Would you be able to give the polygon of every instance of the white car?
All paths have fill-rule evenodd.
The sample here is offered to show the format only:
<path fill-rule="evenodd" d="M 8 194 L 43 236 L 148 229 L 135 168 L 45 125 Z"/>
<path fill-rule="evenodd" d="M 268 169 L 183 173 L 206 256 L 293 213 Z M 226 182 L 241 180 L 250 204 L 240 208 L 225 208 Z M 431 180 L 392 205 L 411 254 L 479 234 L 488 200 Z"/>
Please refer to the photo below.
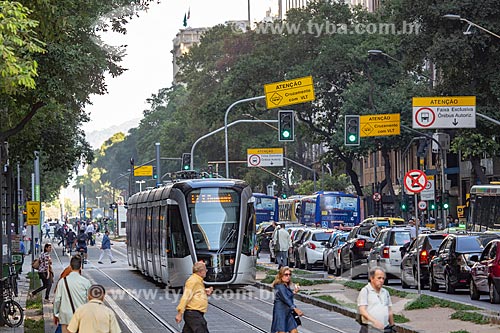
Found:
<path fill-rule="evenodd" d="M 323 252 L 325 249 L 325 245 L 330 237 L 334 230 L 326 229 L 312 229 L 304 231 L 306 232 L 302 239 L 303 241 L 298 250 L 299 258 L 299 264 L 301 268 L 305 266 L 307 270 L 311 270 L 313 265 L 318 265 L 323 264 Z"/>

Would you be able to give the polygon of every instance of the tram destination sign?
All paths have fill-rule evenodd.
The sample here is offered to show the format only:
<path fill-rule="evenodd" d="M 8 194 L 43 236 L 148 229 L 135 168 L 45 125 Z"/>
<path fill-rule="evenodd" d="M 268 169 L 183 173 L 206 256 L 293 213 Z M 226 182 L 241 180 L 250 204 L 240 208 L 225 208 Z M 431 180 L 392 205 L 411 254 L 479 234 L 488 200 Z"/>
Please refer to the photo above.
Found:
<path fill-rule="evenodd" d="M 412 127 L 416 129 L 460 128 L 476 128 L 476 96 L 439 96 L 437 97 L 413 97 L 412 110 L 413 108 L 413 120 Z"/>
<path fill-rule="evenodd" d="M 360 137 L 381 136 L 400 135 L 400 113 L 395 114 L 385 114 L 363 115 L 360 116 Z"/>
<path fill-rule="evenodd" d="M 291 80 L 273 83 L 264 85 L 265 96 L 267 109 L 277 108 L 279 107 L 312 101 L 315 99 L 313 81 L 312 75 L 307 77 L 299 78 Z"/>

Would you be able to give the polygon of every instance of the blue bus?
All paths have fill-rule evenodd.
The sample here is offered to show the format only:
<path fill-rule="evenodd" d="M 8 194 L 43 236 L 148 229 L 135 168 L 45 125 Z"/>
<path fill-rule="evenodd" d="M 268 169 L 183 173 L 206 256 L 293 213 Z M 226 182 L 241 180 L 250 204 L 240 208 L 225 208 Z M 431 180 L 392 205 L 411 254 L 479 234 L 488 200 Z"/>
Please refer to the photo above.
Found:
<path fill-rule="evenodd" d="M 264 194 L 260 193 L 253 193 L 253 197 L 255 198 L 254 202 L 254 206 L 256 218 L 256 226 L 263 222 L 279 222 L 278 205 L 278 199 L 277 197 Z"/>
<path fill-rule="evenodd" d="M 358 196 L 341 192 L 319 191 L 312 195 L 303 197 L 301 199 L 300 217 L 299 222 L 309 226 L 320 226 L 326 228 L 331 228 L 339 226 L 347 226 L 351 227 L 359 224 L 361 220 L 360 200 Z"/>

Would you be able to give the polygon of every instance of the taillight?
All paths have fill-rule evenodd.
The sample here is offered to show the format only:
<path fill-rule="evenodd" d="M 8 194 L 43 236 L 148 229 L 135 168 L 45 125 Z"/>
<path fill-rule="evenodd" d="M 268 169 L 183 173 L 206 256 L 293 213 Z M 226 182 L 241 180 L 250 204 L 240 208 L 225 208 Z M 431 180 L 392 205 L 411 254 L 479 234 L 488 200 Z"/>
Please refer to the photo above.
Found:
<path fill-rule="evenodd" d="M 390 253 L 389 255 L 390 249 L 389 247 L 384 247 L 382 251 L 382 258 L 383 258 L 389 259 L 390 257 Z"/>
<path fill-rule="evenodd" d="M 341 253 L 341 249 L 339 249 L 337 251 L 339 255 Z"/>
<path fill-rule="evenodd" d="M 420 256 L 419 261 L 420 259 L 420 264 L 427 264 L 429 263 L 429 259 L 428 252 L 426 250 L 422 250 L 420 253 Z"/>
<path fill-rule="evenodd" d="M 316 245 L 313 243 L 308 243 L 308 247 L 313 250 L 317 249 L 316 248 Z"/>
<path fill-rule="evenodd" d="M 358 239 L 355 244 L 356 247 L 361 248 L 365 246 L 365 242 L 367 242 L 363 239 Z"/>

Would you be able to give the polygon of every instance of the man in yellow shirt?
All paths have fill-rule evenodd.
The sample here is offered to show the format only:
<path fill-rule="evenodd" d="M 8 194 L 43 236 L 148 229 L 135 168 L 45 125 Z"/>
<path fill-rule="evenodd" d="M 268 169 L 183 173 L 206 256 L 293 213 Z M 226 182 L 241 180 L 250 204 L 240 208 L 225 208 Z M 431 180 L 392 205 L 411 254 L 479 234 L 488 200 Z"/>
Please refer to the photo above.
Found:
<path fill-rule="evenodd" d="M 178 312 L 175 318 L 177 323 L 181 323 L 183 315 L 185 323 L 182 332 L 183 333 L 209 333 L 206 320 L 205 320 L 204 315 L 207 311 L 208 305 L 208 296 L 212 294 L 213 290 L 213 287 L 205 288 L 203 280 L 205 278 L 207 271 L 205 263 L 200 261 L 195 263 L 193 266 L 193 273 L 186 281 L 183 294 L 177 307 Z"/>
<path fill-rule="evenodd" d="M 103 302 L 105 295 L 105 290 L 103 286 L 99 285 L 92 285 L 88 291 L 88 302 L 77 309 L 74 314 L 67 328 L 68 331 L 72 333 L 78 332 L 83 333 L 120 333 L 121 331 L 114 312 L 109 308 L 103 304 Z"/>

